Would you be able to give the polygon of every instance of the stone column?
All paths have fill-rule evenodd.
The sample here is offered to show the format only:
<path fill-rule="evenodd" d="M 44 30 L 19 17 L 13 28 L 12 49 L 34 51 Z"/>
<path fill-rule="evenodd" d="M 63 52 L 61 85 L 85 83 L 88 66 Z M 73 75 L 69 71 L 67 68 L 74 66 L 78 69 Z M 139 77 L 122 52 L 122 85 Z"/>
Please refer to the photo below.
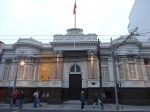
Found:
<path fill-rule="evenodd" d="M 54 51 L 53 58 L 53 68 L 52 75 L 52 79 L 56 79 L 57 75 L 57 53 L 58 52 Z"/>
<path fill-rule="evenodd" d="M 13 67 L 14 65 L 12 77 L 13 78 L 10 78 L 14 80 L 16 75 L 18 64 L 17 65 L 18 61 L 16 60 L 13 61 Z M 17 75 L 18 75 L 18 74 L 17 73 Z"/>
<path fill-rule="evenodd" d="M 113 71 L 112 58 L 110 57 L 108 57 L 108 65 L 109 75 L 109 79 L 110 81 L 114 81 Z"/>
<path fill-rule="evenodd" d="M 61 79 L 62 78 L 63 70 L 63 63 L 62 52 L 60 50 L 57 55 L 56 64 L 57 69 L 56 67 L 57 71 L 57 76 L 56 77 L 57 79 Z"/>
<path fill-rule="evenodd" d="M 91 53 L 92 52 L 88 51 L 88 63 L 87 61 L 88 67 L 88 79 L 92 79 L 93 77 L 93 71 L 92 73 L 93 70 L 91 64 Z"/>
<path fill-rule="evenodd" d="M 40 74 L 39 75 L 40 71 L 38 70 L 40 70 L 39 66 L 40 64 L 39 60 L 40 59 L 36 60 L 35 71 L 34 76 L 34 80 L 38 81 L 38 78 Z"/>
<path fill-rule="evenodd" d="M 98 60 L 96 55 L 96 51 L 93 55 L 93 61 L 94 62 L 93 65 L 94 63 L 93 68 L 94 73 L 93 71 L 94 75 L 93 73 L 94 76 L 94 79 L 98 79 L 98 68 L 99 70 L 98 64 Z"/>

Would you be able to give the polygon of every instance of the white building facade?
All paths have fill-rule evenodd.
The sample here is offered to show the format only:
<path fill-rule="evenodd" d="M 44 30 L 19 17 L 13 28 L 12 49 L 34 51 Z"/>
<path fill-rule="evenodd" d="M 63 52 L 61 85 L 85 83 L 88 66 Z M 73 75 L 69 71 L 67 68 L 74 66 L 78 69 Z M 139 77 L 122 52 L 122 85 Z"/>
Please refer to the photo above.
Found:
<path fill-rule="evenodd" d="M 100 43 L 101 61 L 101 71 L 98 65 L 97 50 L 97 34 L 83 34 L 83 29 L 76 28 L 72 28 L 67 30 L 67 35 L 54 35 L 53 42 L 48 43 L 44 44 L 32 38 L 19 38 L 17 42 L 13 44 L 6 44 L 3 49 L 3 53 L 0 66 L 0 96 L 1 100 L 9 101 L 11 96 L 12 88 L 14 84 L 14 79 L 17 73 L 17 78 L 16 89 L 20 91 L 23 90 L 25 91 L 25 102 L 32 102 L 33 98 L 33 93 L 38 89 L 41 93 L 41 101 L 50 103 L 63 103 L 63 101 L 74 100 L 79 100 L 81 90 L 85 91 L 85 96 L 88 103 L 89 104 L 93 103 L 94 92 L 100 91 L 99 74 L 99 70 L 102 73 L 102 78 L 103 92 L 104 102 L 111 103 L 115 102 L 114 88 L 113 65 L 112 67 L 111 48 L 110 43 Z M 113 40 L 113 47 L 118 49 L 115 50 L 115 58 L 117 81 L 120 86 L 118 92 L 119 102 L 126 104 L 145 105 L 150 104 L 150 81 L 150 42 L 145 42 L 143 43 L 139 41 L 135 37 L 128 39 L 125 44 L 121 45 L 125 38 L 120 38 Z M 18 63 L 23 60 L 25 61 L 25 65 L 21 67 Z"/>
<path fill-rule="evenodd" d="M 150 36 L 149 37 L 150 33 L 147 32 L 150 32 L 150 13 L 149 9 L 150 11 L 149 3 L 150 5 L 150 0 L 135 0 L 135 2 L 130 13 L 129 18 L 129 23 L 128 28 L 129 32 L 137 27 L 138 27 L 137 33 L 141 36 L 137 36 L 137 38 L 141 41 L 145 41 L 149 40 Z"/>

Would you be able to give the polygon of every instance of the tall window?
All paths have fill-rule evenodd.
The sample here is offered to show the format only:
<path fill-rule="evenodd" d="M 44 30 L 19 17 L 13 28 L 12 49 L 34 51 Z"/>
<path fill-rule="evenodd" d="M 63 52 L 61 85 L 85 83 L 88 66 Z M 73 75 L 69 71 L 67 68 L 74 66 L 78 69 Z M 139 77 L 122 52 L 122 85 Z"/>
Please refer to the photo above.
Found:
<path fill-rule="evenodd" d="M 81 70 L 79 66 L 78 65 L 74 65 L 70 68 L 70 72 L 81 72 Z"/>
<path fill-rule="evenodd" d="M 17 79 L 23 79 L 24 71 L 24 66 L 22 66 L 16 65 L 18 66 L 18 70 Z"/>
<path fill-rule="evenodd" d="M 137 68 L 136 64 L 135 59 L 134 57 L 128 57 L 128 72 L 130 75 L 129 74 L 131 80 L 132 79 L 137 79 L 137 74 L 136 70 Z"/>
<path fill-rule="evenodd" d="M 121 58 L 117 58 L 117 70 L 118 78 L 121 79 L 125 79 L 125 72 L 123 63 L 123 59 Z"/>
<path fill-rule="evenodd" d="M 34 77 L 34 71 L 35 65 L 31 64 L 27 66 L 29 66 L 28 77 L 28 79 L 33 79 Z"/>
<path fill-rule="evenodd" d="M 109 81 L 109 77 L 108 66 L 108 60 L 106 59 L 102 59 L 101 62 L 101 66 L 102 80 L 105 81 Z"/>
<path fill-rule="evenodd" d="M 11 67 L 12 60 L 5 60 L 5 64 L 4 71 L 3 80 L 8 80 L 9 78 L 10 71 Z"/>
<path fill-rule="evenodd" d="M 30 58 L 28 66 L 28 74 L 27 79 L 33 80 L 34 78 L 35 69 L 36 59 L 34 58 Z"/>

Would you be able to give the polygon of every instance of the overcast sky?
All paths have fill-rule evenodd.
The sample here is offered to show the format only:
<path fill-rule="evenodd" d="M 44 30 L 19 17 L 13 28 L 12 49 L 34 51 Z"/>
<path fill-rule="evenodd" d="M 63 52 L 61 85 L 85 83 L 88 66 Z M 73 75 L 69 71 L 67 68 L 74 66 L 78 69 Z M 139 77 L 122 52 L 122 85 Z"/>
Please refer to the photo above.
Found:
<path fill-rule="evenodd" d="M 62 34 L 66 34 L 66 30 L 74 27 L 74 20 L 73 9 L 75 0 L 0 0 L 0 35 L 48 35 Z M 128 31 L 127 27 L 129 23 L 129 19 L 128 18 L 131 10 L 134 3 L 134 0 L 76 0 L 77 7 L 76 14 L 77 12 L 76 19 L 76 27 L 78 28 L 82 28 L 84 33 L 85 34 L 92 33 L 96 33 L 97 35 L 124 35 L 128 33 Z M 30 36 L 0 36 L 0 40 L 1 40 L 7 44 L 8 43 L 12 43 L 16 42 L 19 37 L 23 38 L 24 37 L 28 37 L 26 38 L 32 37 Z M 32 36 L 35 39 L 39 39 L 37 40 L 44 42 L 42 43 L 47 43 L 53 39 L 53 36 Z M 102 41 L 108 41 L 110 40 L 110 36 L 98 36 L 101 40 Z M 114 38 L 113 39 L 118 37 L 120 36 L 111 36 Z"/>

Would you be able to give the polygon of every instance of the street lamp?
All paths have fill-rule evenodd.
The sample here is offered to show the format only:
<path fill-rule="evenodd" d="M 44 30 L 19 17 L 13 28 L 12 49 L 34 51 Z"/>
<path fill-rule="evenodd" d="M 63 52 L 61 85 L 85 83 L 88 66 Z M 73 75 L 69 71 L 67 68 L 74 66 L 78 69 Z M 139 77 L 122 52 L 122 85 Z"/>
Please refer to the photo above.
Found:
<path fill-rule="evenodd" d="M 23 67 L 25 64 L 26 63 L 22 60 L 21 62 L 17 64 L 17 68 L 15 77 L 13 89 L 12 95 L 11 106 L 13 106 L 13 94 L 15 91 L 17 79 L 18 70 L 19 66 Z"/>

